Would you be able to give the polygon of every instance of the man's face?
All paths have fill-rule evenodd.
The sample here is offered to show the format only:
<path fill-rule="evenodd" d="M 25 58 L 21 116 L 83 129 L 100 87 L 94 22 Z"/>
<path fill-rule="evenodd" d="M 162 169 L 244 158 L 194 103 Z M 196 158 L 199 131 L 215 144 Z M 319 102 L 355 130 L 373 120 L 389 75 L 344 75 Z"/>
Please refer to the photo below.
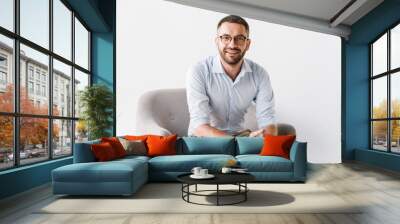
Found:
<path fill-rule="evenodd" d="M 250 45 L 250 39 L 247 39 L 248 35 L 244 26 L 240 24 L 235 23 L 223 22 L 217 31 L 217 37 L 215 38 L 215 42 L 217 46 L 221 59 L 227 63 L 233 65 L 239 63 L 244 56 Z M 245 39 L 243 42 L 243 38 Z"/>

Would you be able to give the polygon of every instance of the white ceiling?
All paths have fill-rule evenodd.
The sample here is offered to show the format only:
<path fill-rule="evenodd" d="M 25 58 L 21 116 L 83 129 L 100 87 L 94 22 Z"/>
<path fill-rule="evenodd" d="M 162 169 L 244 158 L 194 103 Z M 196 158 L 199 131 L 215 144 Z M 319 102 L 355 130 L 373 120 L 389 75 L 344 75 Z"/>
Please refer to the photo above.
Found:
<path fill-rule="evenodd" d="M 283 25 L 335 35 L 347 38 L 350 34 L 351 30 L 351 26 L 363 16 L 384 1 L 382 0 L 166 0 L 190 6 L 211 10 L 229 14 L 237 14 L 246 17 Z M 341 10 L 347 6 L 348 5 L 347 9 Z"/>

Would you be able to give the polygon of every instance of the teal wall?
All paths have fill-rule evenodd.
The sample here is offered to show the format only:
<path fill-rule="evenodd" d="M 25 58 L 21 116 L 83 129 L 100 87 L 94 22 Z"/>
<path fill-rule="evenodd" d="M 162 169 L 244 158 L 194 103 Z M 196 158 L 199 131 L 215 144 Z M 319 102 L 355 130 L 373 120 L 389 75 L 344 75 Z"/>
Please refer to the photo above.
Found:
<path fill-rule="evenodd" d="M 115 13 L 115 0 L 66 0 L 79 15 L 92 32 L 91 43 L 92 43 L 91 60 L 92 82 L 106 84 L 115 94 Z M 0 172 L 0 199 L 16 194 L 47 183 L 51 181 L 51 171 L 56 168 L 62 166 L 72 163 L 72 157 L 49 161 L 42 163 L 26 166 Z M 114 127 L 110 127 L 110 132 L 115 134 L 115 121 Z M 115 108 L 113 119 L 115 120 Z"/>
<path fill-rule="evenodd" d="M 114 95 L 114 106 L 113 113 L 114 115 L 111 119 L 115 120 L 115 87 L 115 79 L 114 73 L 115 69 L 114 60 L 114 34 L 110 32 L 111 33 L 92 33 L 92 70 L 92 83 L 98 83 L 103 84 L 109 87 L 112 91 Z M 113 122 L 113 126 L 109 128 L 109 132 L 111 135 L 115 135 L 115 122 Z"/>
<path fill-rule="evenodd" d="M 342 156 L 343 160 L 357 160 L 390 169 L 397 169 L 400 165 L 394 165 L 390 161 L 399 157 L 393 155 L 389 161 L 387 155 L 383 156 L 377 152 L 369 150 L 370 133 L 369 112 L 370 103 L 369 90 L 369 44 L 381 34 L 393 25 L 400 22 L 400 0 L 386 0 L 372 11 L 358 21 L 351 27 L 352 31 L 348 41 L 342 39 L 343 58 L 342 56 L 343 76 L 342 94 L 345 100 L 342 104 L 342 113 L 343 117 L 342 128 L 343 139 Z M 378 164 L 375 160 L 381 160 Z M 357 150 L 365 150 L 360 152 Z M 396 163 L 400 164 L 400 160 Z"/>
<path fill-rule="evenodd" d="M 0 184 L 1 188 L 0 193 L 0 199 L 22 192 L 38 186 L 42 185 L 51 181 L 51 171 L 56 168 L 62 166 L 67 165 L 72 163 L 72 157 L 49 161 L 43 163 L 26 166 L 0 172 Z"/>

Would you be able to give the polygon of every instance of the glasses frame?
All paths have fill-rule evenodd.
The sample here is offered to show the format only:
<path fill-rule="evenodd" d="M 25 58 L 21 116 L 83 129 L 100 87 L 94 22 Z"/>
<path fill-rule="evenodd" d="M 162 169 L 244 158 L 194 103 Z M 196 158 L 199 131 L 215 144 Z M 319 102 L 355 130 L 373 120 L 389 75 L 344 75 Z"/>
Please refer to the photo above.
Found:
<path fill-rule="evenodd" d="M 227 34 L 222 34 L 224 35 L 219 35 L 218 37 L 223 44 L 227 44 L 231 43 L 232 40 L 239 45 L 241 45 L 245 44 L 248 39 L 249 41 L 249 38 L 247 36 L 243 35 L 238 35 L 233 37 Z M 237 38 L 241 38 L 241 37 L 245 38 L 242 40 Z M 228 39 L 223 39 L 226 38 Z"/>

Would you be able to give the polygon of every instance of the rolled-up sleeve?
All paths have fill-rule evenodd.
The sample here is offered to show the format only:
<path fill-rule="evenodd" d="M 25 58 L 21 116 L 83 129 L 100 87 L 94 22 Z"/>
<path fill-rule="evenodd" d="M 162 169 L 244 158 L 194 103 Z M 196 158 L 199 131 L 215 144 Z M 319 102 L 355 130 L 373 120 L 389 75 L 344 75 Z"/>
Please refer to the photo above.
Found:
<path fill-rule="evenodd" d="M 274 95 L 269 76 L 267 72 L 263 69 L 261 69 L 258 85 L 258 88 L 256 97 L 255 101 L 256 105 L 256 116 L 258 125 L 260 129 L 265 127 L 271 124 L 275 124 L 276 123 L 275 112 L 275 104 Z"/>
<path fill-rule="evenodd" d="M 187 97 L 188 107 L 190 115 L 190 126 L 194 129 L 198 127 L 203 124 L 209 124 L 210 122 L 209 115 L 211 111 L 209 103 L 209 98 L 206 92 L 206 81 L 199 66 L 192 66 L 188 71 L 186 75 L 186 83 Z"/>

